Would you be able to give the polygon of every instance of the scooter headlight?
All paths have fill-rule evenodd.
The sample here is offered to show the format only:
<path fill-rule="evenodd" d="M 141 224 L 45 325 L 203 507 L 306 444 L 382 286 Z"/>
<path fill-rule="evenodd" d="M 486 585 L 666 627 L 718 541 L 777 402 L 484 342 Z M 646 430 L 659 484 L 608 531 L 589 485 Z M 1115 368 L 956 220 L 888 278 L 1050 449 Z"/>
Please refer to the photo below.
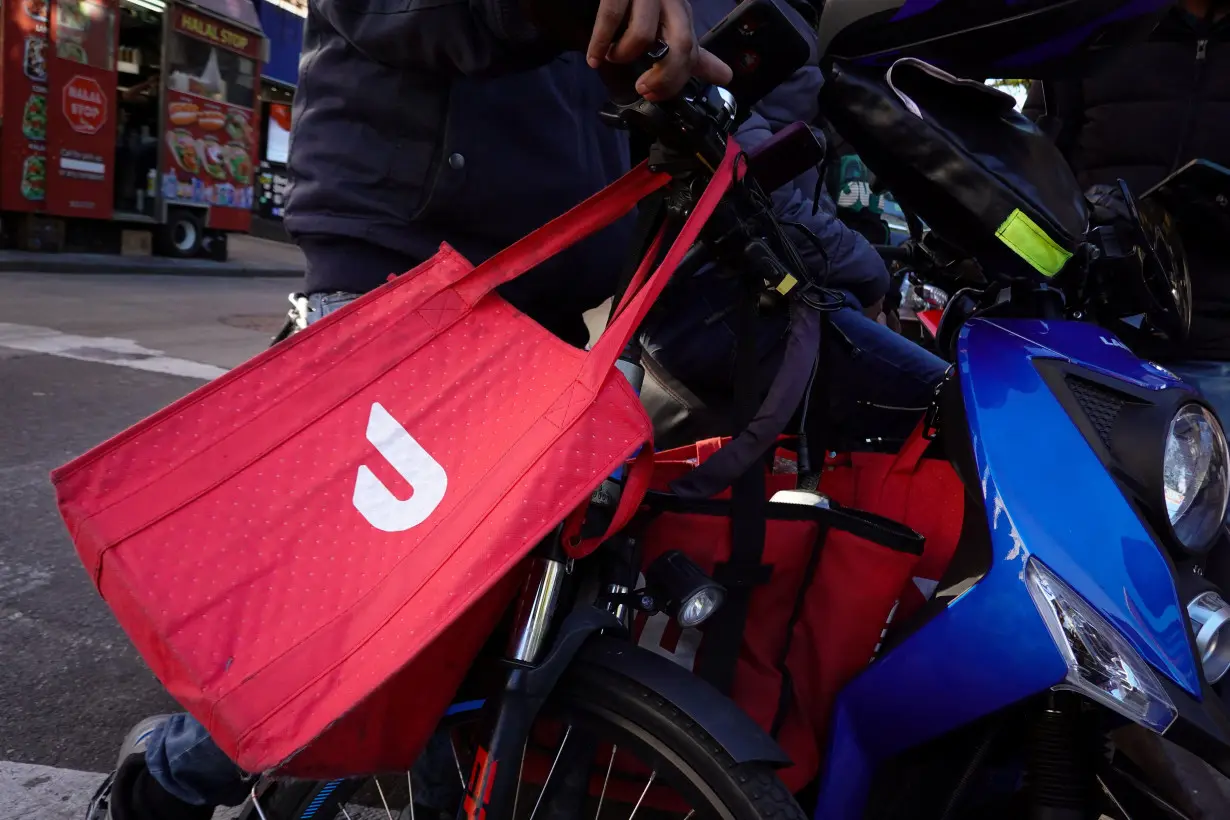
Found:
<path fill-rule="evenodd" d="M 1180 408 L 1170 423 L 1166 440 L 1163 471 L 1164 499 L 1171 527 L 1178 541 L 1188 550 L 1201 551 L 1208 547 L 1218 533 L 1226 514 L 1228 495 L 1230 491 L 1230 458 L 1227 453 L 1227 440 L 1221 425 L 1211 411 L 1199 404 L 1189 403 Z"/>
<path fill-rule="evenodd" d="M 1186 606 L 1196 641 L 1197 650 L 1207 681 L 1212 684 L 1219 682 L 1230 669 L 1230 606 L 1217 590 L 1209 589 L 1202 592 L 1191 599 Z"/>
<path fill-rule="evenodd" d="M 1027 587 L 1068 667 L 1064 688 L 1072 689 L 1150 729 L 1160 733 L 1169 727 L 1177 715 L 1177 710 L 1148 665 L 1117 631 L 1079 595 L 1072 590 L 1036 559 L 1030 558 L 1026 571 Z"/>

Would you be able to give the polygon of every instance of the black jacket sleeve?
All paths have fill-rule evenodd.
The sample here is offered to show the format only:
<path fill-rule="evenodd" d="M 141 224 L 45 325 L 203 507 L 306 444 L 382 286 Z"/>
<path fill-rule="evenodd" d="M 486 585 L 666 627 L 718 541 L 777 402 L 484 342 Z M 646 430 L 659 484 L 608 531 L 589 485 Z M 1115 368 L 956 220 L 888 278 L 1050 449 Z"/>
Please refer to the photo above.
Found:
<path fill-rule="evenodd" d="M 310 11 L 318 14 L 353 47 L 373 61 L 400 68 L 420 68 L 432 71 L 469 75 L 498 74 L 535 67 L 552 59 L 560 49 L 549 46 L 522 14 L 518 0 L 311 0 Z"/>

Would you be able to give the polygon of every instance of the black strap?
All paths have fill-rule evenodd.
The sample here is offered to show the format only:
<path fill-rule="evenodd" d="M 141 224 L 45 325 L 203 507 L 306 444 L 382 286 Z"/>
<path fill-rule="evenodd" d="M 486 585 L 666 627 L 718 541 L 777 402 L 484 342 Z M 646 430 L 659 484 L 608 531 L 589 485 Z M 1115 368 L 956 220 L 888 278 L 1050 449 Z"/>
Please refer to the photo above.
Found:
<path fill-rule="evenodd" d="M 799 489 L 814 491 L 818 489 L 826 458 L 828 446 L 831 442 L 832 416 L 831 404 L 832 398 L 828 375 L 828 365 L 832 355 L 835 326 L 831 321 L 829 313 L 825 311 L 821 314 L 819 348 L 815 371 L 799 422 L 802 434 L 800 450 L 806 455 L 806 466 L 800 462 Z"/>
<path fill-rule="evenodd" d="M 714 579 L 727 589 L 726 599 L 705 627 L 705 649 L 699 661 L 698 674 L 725 694 L 731 691 L 753 588 L 769 581 L 773 568 L 762 564 L 766 533 L 766 509 L 764 465 L 761 459 L 757 459 L 732 485 L 731 510 L 731 560 L 715 566 Z M 753 420 L 759 405 L 757 331 L 759 296 L 750 290 L 744 294 L 737 344 L 734 374 L 735 395 L 734 400 L 735 421 L 740 429 Z"/>
<path fill-rule="evenodd" d="M 804 521 L 818 523 L 824 531 L 831 529 L 847 532 L 859 538 L 897 552 L 921 556 L 925 542 L 923 536 L 905 525 L 874 513 L 846 507 L 831 501 L 829 507 L 770 502 L 765 505 L 766 521 Z M 731 502 L 723 499 L 690 499 L 667 493 L 651 491 L 645 495 L 644 506 L 635 520 L 647 524 L 662 514 L 697 515 L 727 517 L 731 516 Z"/>
<path fill-rule="evenodd" d="M 822 313 L 800 300 L 793 300 L 790 307 L 790 328 L 780 366 L 768 389 L 763 402 L 755 410 L 752 417 L 735 437 L 696 469 L 671 483 L 671 490 L 682 496 L 696 498 L 709 498 L 732 486 L 738 476 L 757 466 L 766 453 L 772 450 L 778 438 L 788 427 L 805 398 L 813 380 L 821 343 Z M 740 398 L 757 395 L 758 391 L 748 384 L 735 381 L 741 391 Z"/>

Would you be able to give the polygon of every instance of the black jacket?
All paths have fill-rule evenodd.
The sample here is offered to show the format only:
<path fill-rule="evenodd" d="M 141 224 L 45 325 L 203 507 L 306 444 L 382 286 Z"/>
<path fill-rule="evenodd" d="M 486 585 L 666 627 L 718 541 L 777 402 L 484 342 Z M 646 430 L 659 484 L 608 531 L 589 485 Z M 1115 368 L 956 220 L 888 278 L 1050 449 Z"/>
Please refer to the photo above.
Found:
<path fill-rule="evenodd" d="M 294 110 L 289 163 L 292 180 L 284 223 L 294 238 L 312 237 L 307 289 L 365 291 L 382 283 L 389 272 L 348 257 L 351 252 L 342 244 L 337 259 L 324 254 L 331 238 L 358 239 L 425 261 L 445 240 L 476 264 L 594 193 L 628 169 L 627 135 L 604 126 L 595 114 L 608 97 L 601 82 L 579 53 L 562 55 L 542 45 L 519 16 L 517 0 L 310 0 Z M 612 292 L 632 227 L 627 220 L 567 252 L 513 285 L 583 309 L 597 305 Z M 525 300 L 504 292 L 520 308 Z"/>
<path fill-rule="evenodd" d="M 1083 185 L 1112 184 L 1121 177 L 1139 195 L 1194 158 L 1207 159 L 1230 167 L 1230 17 L 1209 25 L 1177 8 L 1164 17 L 1147 42 L 1126 47 L 1080 80 L 1053 84 L 1052 111 L 1046 112 L 1039 83 L 1032 86 L 1024 111 L 1035 119 L 1046 113 L 1057 119 L 1057 140 Z M 1224 249 L 1185 235 L 1191 260 L 1196 317 L 1191 340 L 1177 355 L 1230 360 L 1230 264 L 1223 263 Z"/>

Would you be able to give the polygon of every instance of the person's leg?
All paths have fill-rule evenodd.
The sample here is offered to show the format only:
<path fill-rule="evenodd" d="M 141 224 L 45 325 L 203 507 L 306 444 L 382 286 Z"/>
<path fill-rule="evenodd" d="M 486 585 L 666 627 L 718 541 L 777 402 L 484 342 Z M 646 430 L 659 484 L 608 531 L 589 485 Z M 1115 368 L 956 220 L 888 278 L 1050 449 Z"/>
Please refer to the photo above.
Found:
<path fill-rule="evenodd" d="M 121 747 L 116 770 L 98 789 L 87 810 L 86 820 L 209 820 L 216 805 L 240 803 L 245 792 L 244 775 L 217 748 L 201 725 L 188 715 L 162 716 L 146 718 L 131 729 Z"/>
<path fill-rule="evenodd" d="M 145 764 L 154 780 L 170 795 L 190 806 L 238 805 L 247 795 L 246 774 L 222 752 L 199 721 L 185 713 L 172 715 L 151 731 L 145 753 Z"/>
<path fill-rule="evenodd" d="M 831 314 L 832 328 L 837 334 L 825 348 L 827 352 L 822 371 L 827 380 L 832 429 L 827 434 L 837 436 L 830 446 L 854 446 L 868 439 L 879 438 L 891 441 L 906 437 L 932 400 L 949 367 L 947 363 L 899 334 L 871 319 L 856 307 L 846 307 Z"/>
<path fill-rule="evenodd" d="M 314 322 L 330 314 L 358 298 L 361 294 L 339 291 L 326 293 L 316 293 L 308 295 L 308 311 L 307 322 L 309 326 Z"/>

